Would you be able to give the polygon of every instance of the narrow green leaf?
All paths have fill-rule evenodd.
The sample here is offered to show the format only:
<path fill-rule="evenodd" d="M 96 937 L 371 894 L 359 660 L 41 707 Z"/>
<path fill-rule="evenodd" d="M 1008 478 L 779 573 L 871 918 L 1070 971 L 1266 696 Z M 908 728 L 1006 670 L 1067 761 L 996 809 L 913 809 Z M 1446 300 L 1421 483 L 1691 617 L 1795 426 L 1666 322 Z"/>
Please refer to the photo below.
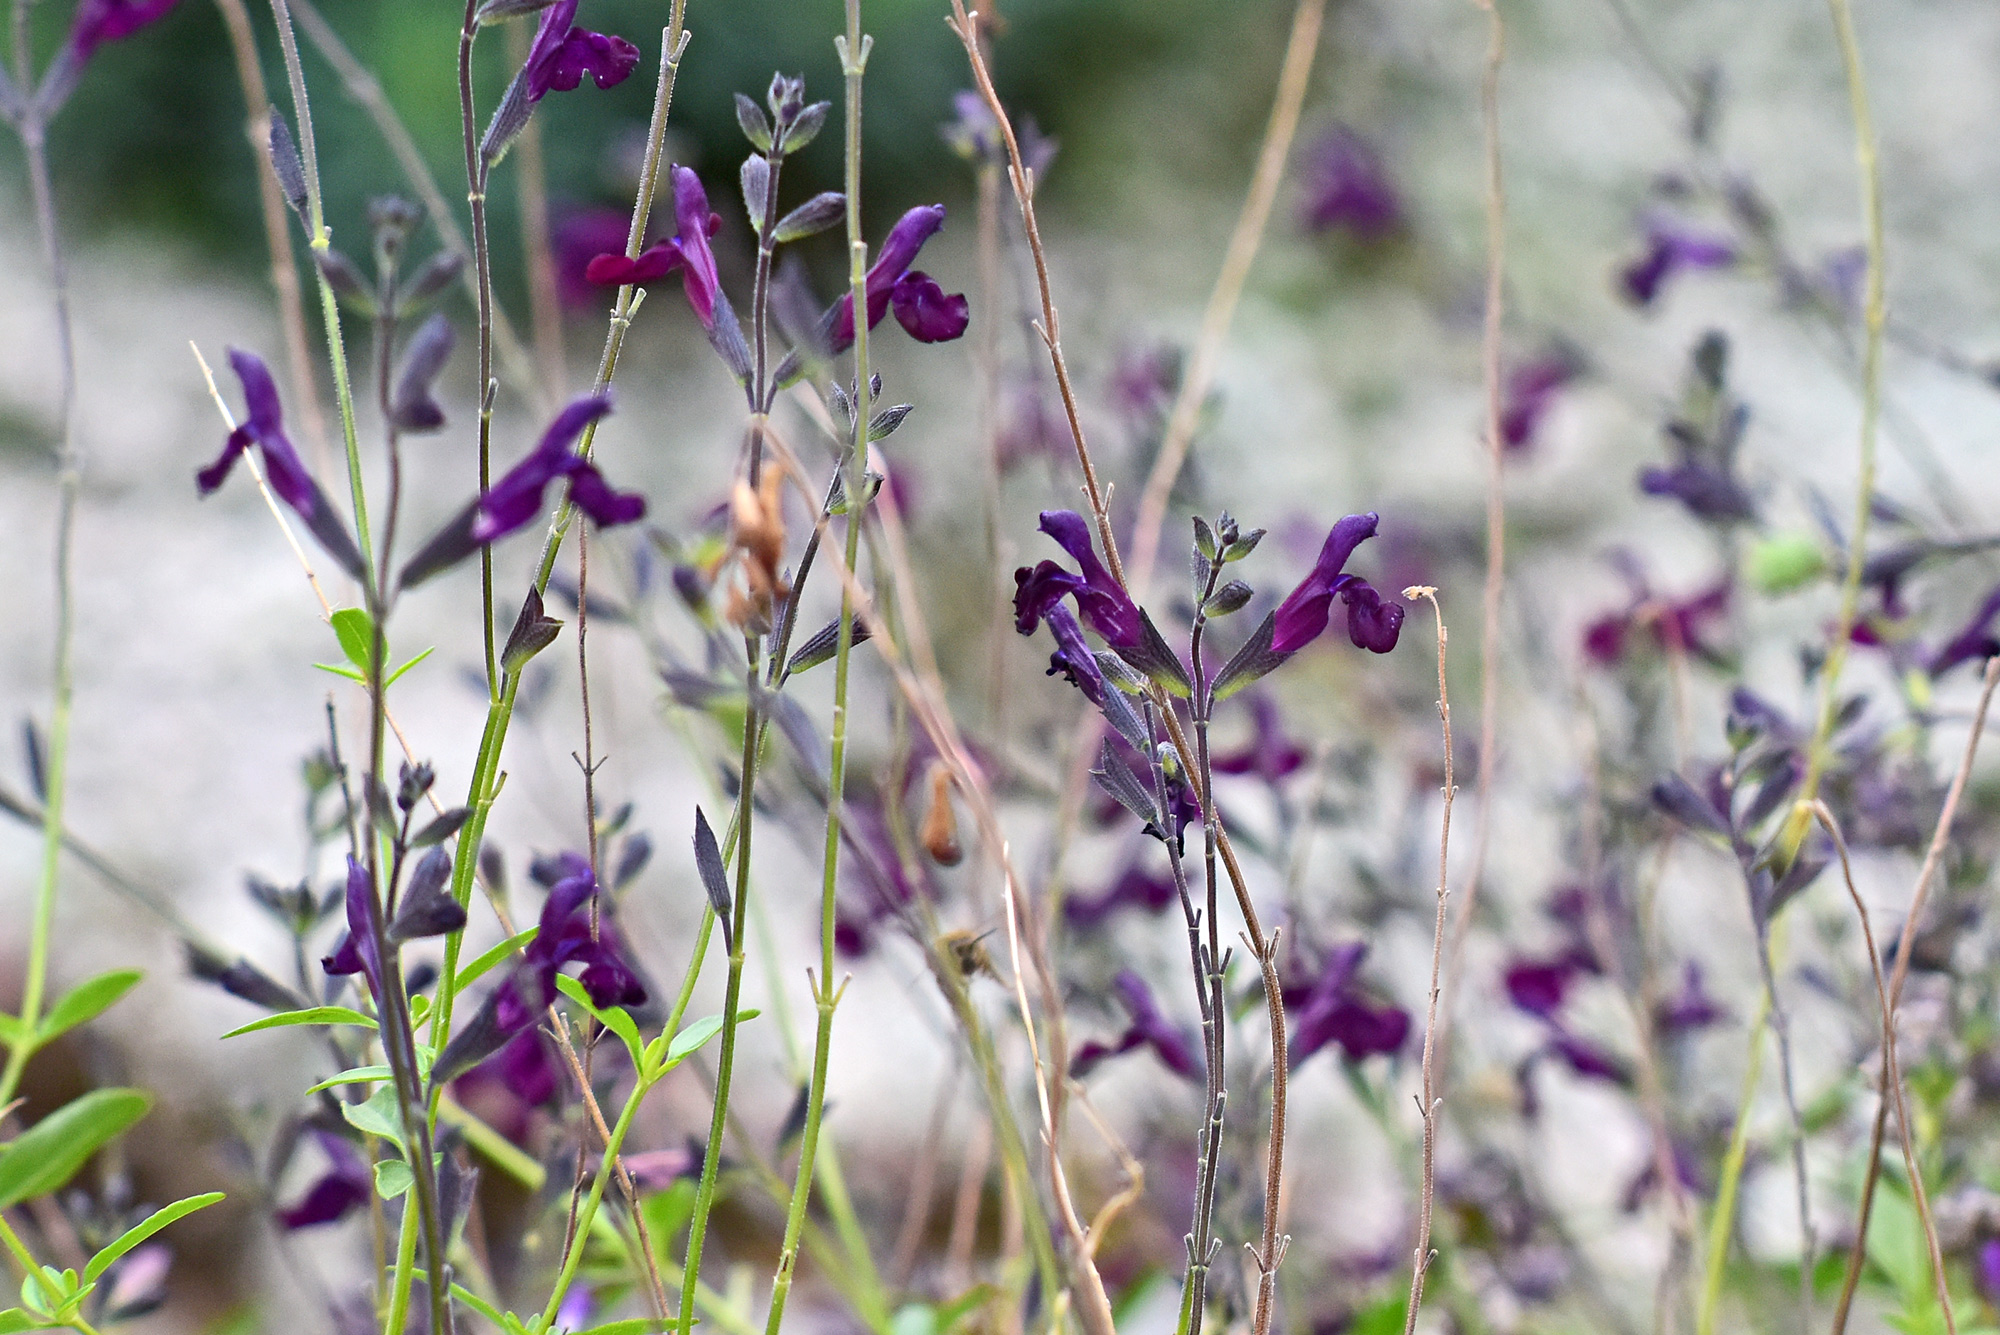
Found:
<path fill-rule="evenodd" d="M 497 964 L 531 942 L 538 932 L 538 927 L 530 927 L 499 943 L 482 953 L 457 973 L 455 984 L 456 991 L 462 992 Z"/>
<path fill-rule="evenodd" d="M 556 980 L 559 990 L 621 1039 L 627 1048 L 636 1069 L 644 1070 L 644 1045 L 634 1021 L 623 1008 L 615 1006 L 600 1010 L 593 1004 L 581 983 L 566 975 L 559 974 Z"/>
<path fill-rule="evenodd" d="M 143 974 L 135 970 L 118 970 L 103 974 L 77 985 L 57 1002 L 42 1022 L 37 1039 L 38 1044 L 45 1044 L 66 1031 L 93 1019 L 117 1001 L 139 981 Z"/>
<path fill-rule="evenodd" d="M 150 1108 L 153 1098 L 142 1090 L 117 1088 L 93 1090 L 42 1119 L 0 1151 L 0 1209 L 5 1209 L 56 1190 L 66 1183 L 98 1149 L 137 1122 Z"/>
<path fill-rule="evenodd" d="M 321 1006 L 266 1016 L 227 1032 L 222 1037 L 226 1039 L 255 1031 L 273 1028 L 306 1025 L 353 1025 L 372 1029 L 377 1027 L 376 1022 L 361 1012 L 342 1006 Z"/>
<path fill-rule="evenodd" d="M 320 663 L 314 663 L 313 666 L 319 669 L 364 685 L 366 681 L 365 673 L 357 669 L 344 665 Z"/>
<path fill-rule="evenodd" d="M 670 1042 L 665 1055 L 667 1063 L 671 1065 L 679 1062 L 721 1031 L 724 1017 L 718 1014 L 701 1018 L 684 1027 Z"/>
<path fill-rule="evenodd" d="M 450 1286 L 452 1296 L 496 1326 L 504 1324 L 501 1311 L 485 1300 L 459 1284 L 455 1283 Z"/>
<path fill-rule="evenodd" d="M 393 1078 L 393 1074 L 387 1065 L 370 1065 L 347 1069 L 308 1088 L 305 1093 L 309 1095 L 341 1085 L 384 1082 Z"/>
<path fill-rule="evenodd" d="M 385 688 L 393 684 L 414 667 L 430 656 L 435 650 L 435 645 L 424 650 L 392 671 L 386 679 L 384 684 Z"/>
<path fill-rule="evenodd" d="M 94 1282 L 121 1257 L 153 1235 L 179 1219 L 224 1199 L 223 1192 L 211 1192 L 182 1199 L 158 1210 L 100 1251 L 90 1260 L 83 1273 L 85 1283 Z"/>

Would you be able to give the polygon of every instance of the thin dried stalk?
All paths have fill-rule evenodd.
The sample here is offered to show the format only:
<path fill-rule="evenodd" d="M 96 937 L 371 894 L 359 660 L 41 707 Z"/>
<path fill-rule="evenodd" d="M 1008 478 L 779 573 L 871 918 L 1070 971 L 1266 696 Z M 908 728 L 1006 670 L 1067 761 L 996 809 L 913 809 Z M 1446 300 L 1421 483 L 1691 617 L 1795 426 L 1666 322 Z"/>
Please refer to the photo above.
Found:
<path fill-rule="evenodd" d="M 1404 1328 L 1405 1335 L 1413 1335 L 1420 1307 L 1428 1268 L 1434 1254 L 1430 1246 L 1433 1222 L 1436 1121 L 1442 1098 L 1437 1094 L 1433 1061 L 1438 1024 L 1442 960 L 1447 929 L 1448 859 L 1451 815 L 1455 793 L 1451 723 L 1446 675 L 1447 631 L 1434 587 L 1417 586 L 1403 590 L 1406 598 L 1422 597 L 1431 602 L 1437 621 L 1437 667 L 1444 756 L 1443 810 L 1441 827 L 1433 957 L 1422 1061 L 1422 1172 L 1418 1230 Z"/>

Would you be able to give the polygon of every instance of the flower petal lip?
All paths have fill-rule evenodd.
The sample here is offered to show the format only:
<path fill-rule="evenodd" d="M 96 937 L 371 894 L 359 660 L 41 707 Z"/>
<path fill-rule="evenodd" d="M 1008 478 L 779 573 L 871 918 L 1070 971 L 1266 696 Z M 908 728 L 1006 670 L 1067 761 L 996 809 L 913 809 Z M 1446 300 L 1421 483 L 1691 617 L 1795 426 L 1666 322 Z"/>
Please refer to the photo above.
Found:
<path fill-rule="evenodd" d="M 1360 543 L 1376 535 L 1380 516 L 1374 512 L 1345 516 L 1332 527 L 1311 572 L 1276 609 L 1272 651 L 1283 655 L 1295 652 L 1320 635 L 1327 625 L 1331 597 L 1357 579 L 1343 574 L 1343 567 Z"/>
<path fill-rule="evenodd" d="M 922 342 L 948 341 L 962 335 L 970 315 L 963 294 L 948 296 L 927 275 L 909 270 L 920 249 L 943 225 L 945 214 L 943 205 L 927 205 L 908 210 L 893 227 L 865 278 L 869 328 L 874 328 L 888 311 L 893 298 L 897 305 L 899 323 Z M 831 351 L 838 352 L 850 347 L 855 336 L 851 290 L 840 298 L 829 314 L 826 328 Z"/>
<path fill-rule="evenodd" d="M 891 288 L 890 299 L 897 320 L 911 336 L 921 342 L 932 343 L 955 340 L 964 334 L 969 324 L 969 302 L 964 294 L 947 295 L 936 281 L 922 271 L 909 271 Z"/>

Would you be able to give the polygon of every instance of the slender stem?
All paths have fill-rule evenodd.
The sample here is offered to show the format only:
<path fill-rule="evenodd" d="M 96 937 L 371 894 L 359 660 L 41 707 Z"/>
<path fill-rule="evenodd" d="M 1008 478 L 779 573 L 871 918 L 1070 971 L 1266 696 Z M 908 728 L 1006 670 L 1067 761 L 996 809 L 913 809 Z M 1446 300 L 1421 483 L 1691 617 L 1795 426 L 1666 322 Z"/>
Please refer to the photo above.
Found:
<path fill-rule="evenodd" d="M 614 1166 L 618 1163 L 619 1150 L 650 1084 L 642 1080 L 636 1084 L 607 1140 L 603 1156 L 580 1214 L 580 1227 L 587 1230 L 593 1220 Z M 540 1320 L 540 1329 L 549 1330 L 583 1259 L 584 1247 L 577 1246 L 570 1248 Z M 683 1285 L 683 1304 L 682 1323 L 677 1329 L 684 1331 L 692 1329 L 687 1323 L 691 1312 L 697 1278 L 689 1271 Z"/>
<path fill-rule="evenodd" d="M 5 1066 L 0 1069 L 0 1108 L 11 1102 L 33 1049 L 46 983 L 63 839 L 73 690 L 74 600 L 73 559 L 75 517 L 80 491 L 81 462 L 76 439 L 76 380 L 74 342 L 65 258 L 61 248 L 42 126 L 32 121 L 22 126 L 20 135 L 27 158 L 36 219 L 51 283 L 57 340 L 61 434 L 57 452 L 57 510 L 54 546 L 55 620 L 52 662 L 52 702 L 45 774 L 42 853 L 17 1036 L 11 1041 Z M 16 0 L 16 61 L 24 70 L 28 51 L 21 37 L 27 5 Z"/>
<path fill-rule="evenodd" d="M 1436 1123 L 1440 1102 L 1435 1081 L 1434 1063 L 1441 985 L 1441 967 L 1447 932 L 1448 860 L 1451 815 L 1455 793 L 1451 723 L 1446 674 L 1447 632 L 1434 588 L 1418 587 L 1405 590 L 1405 597 L 1421 596 L 1431 601 L 1437 621 L 1437 665 L 1444 758 L 1443 808 L 1441 825 L 1434 947 L 1422 1061 L 1422 1158 L 1418 1229 L 1403 1335 L 1413 1335 L 1432 1257 L 1431 1240 L 1434 1204 Z"/>
<path fill-rule="evenodd" d="M 821 887 L 819 976 L 813 985 L 816 1014 L 815 1042 L 797 1167 L 766 1325 L 767 1335 L 778 1335 L 794 1276 L 800 1235 L 805 1221 L 824 1111 L 834 1012 L 841 990 L 833 983 L 837 877 L 848 738 L 848 702 L 855 607 L 844 589 L 836 641 L 834 697 Z M 855 381 L 853 434 L 848 446 L 846 494 L 849 502 L 844 555 L 846 569 L 855 569 L 865 509 L 863 489 L 870 417 L 866 278 L 867 256 L 860 206 L 862 87 L 870 41 L 860 30 L 860 0 L 846 0 L 846 31 L 840 45 L 846 94 L 845 155 L 846 230 L 850 260 L 850 288 L 853 311 Z M 757 372 L 761 386 L 765 360 L 764 303 L 775 214 L 778 161 L 773 155 L 758 266 L 758 299 L 755 307 Z"/>
<path fill-rule="evenodd" d="M 478 442 L 478 484 L 482 500 L 490 488 L 490 455 L 493 402 L 492 393 L 493 309 L 490 248 L 485 210 L 488 173 L 480 153 L 472 83 L 472 53 L 479 26 L 477 19 L 478 0 L 466 0 L 459 44 L 458 85 L 475 270 L 479 343 L 477 392 L 479 396 Z M 497 660 L 492 555 L 490 546 L 482 546 L 480 552 L 484 662 L 490 702 L 500 699 L 500 681 Z"/>
<path fill-rule="evenodd" d="M 1748 1150 L 1750 1115 L 1761 1073 L 1769 1015 L 1767 994 L 1760 997 L 1759 1008 L 1750 1030 L 1749 1060 L 1737 1113 L 1723 1162 L 1707 1239 L 1706 1269 L 1696 1319 L 1696 1335 L 1714 1335 L 1716 1313 L 1719 1302 L 1727 1257 L 1734 1230 L 1735 1212 Z"/>
<path fill-rule="evenodd" d="M 338 407 L 341 415 L 357 541 L 364 569 L 374 565 L 350 376 L 347 363 L 337 300 L 323 270 L 316 261 L 314 268 Z M 309 244 L 316 257 L 331 249 L 330 234 L 325 221 L 316 154 L 316 142 L 303 72 L 287 0 L 270 0 L 276 23 L 293 102 L 308 201 Z"/>

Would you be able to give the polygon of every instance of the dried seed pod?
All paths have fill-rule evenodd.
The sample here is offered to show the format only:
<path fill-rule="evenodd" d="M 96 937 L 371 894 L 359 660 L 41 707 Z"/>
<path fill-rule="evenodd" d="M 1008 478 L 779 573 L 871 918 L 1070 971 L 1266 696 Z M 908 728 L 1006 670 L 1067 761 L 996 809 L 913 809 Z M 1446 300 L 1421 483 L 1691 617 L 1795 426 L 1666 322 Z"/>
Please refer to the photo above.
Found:
<path fill-rule="evenodd" d="M 963 850 L 958 837 L 956 816 L 949 797 L 953 780 L 949 767 L 941 760 L 934 760 L 929 768 L 928 777 L 930 792 L 928 804 L 921 828 L 921 841 L 928 855 L 941 866 L 955 866 L 962 860 Z"/>

